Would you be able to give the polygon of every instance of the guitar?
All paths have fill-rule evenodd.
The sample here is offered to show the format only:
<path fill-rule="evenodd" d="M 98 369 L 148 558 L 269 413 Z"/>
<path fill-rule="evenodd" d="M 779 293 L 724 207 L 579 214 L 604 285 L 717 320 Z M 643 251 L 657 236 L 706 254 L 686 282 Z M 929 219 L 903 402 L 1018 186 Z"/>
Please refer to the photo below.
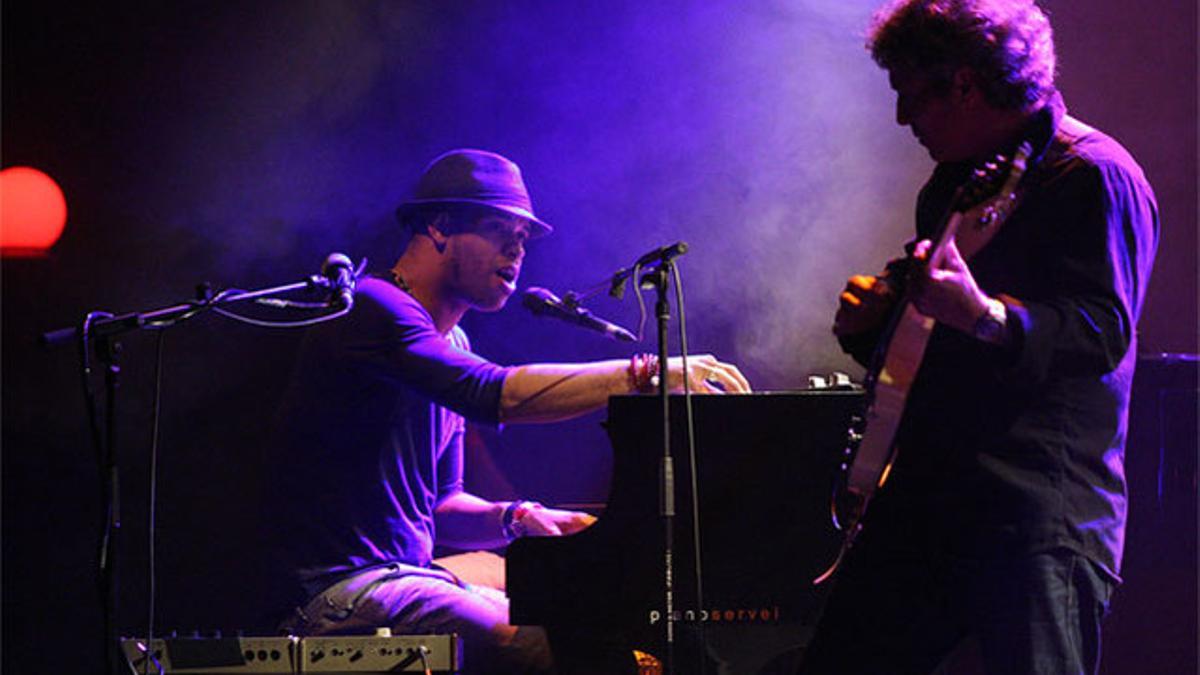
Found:
<path fill-rule="evenodd" d="M 840 475 L 831 500 L 831 513 L 835 527 L 844 533 L 843 543 L 835 561 L 813 584 L 818 584 L 831 577 L 862 529 L 862 519 L 873 496 L 886 482 L 898 453 L 895 437 L 903 416 L 909 390 L 919 370 L 935 321 L 919 312 L 906 292 L 895 309 L 873 355 L 864 380 L 864 412 L 852 418 Z M 1011 159 L 999 155 L 974 170 L 969 180 L 956 190 L 948 209 L 931 238 L 934 243 L 924 264 L 935 267 L 941 264 L 949 241 L 954 241 L 964 260 L 968 260 L 988 244 L 1019 203 L 1018 185 L 1025 172 L 1031 149 L 1028 143 L 1023 143 Z"/>

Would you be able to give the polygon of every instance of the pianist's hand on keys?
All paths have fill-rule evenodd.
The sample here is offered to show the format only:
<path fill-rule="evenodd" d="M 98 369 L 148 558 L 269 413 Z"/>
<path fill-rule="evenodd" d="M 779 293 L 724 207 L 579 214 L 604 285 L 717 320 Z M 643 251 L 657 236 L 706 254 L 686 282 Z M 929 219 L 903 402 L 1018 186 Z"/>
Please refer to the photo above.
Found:
<path fill-rule="evenodd" d="M 751 393 L 750 383 L 735 365 L 719 361 L 711 354 L 688 356 L 689 383 L 691 391 L 695 393 Z M 668 383 L 672 391 L 683 391 L 683 371 L 682 358 L 677 356 L 669 359 L 669 378 Z"/>

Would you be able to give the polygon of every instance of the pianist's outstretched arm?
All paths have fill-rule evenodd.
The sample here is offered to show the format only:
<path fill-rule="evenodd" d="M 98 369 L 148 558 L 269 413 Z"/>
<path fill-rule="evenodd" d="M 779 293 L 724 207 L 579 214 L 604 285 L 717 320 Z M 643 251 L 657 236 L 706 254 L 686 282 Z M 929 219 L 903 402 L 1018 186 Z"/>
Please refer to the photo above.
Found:
<path fill-rule="evenodd" d="M 564 420 L 598 409 L 607 403 L 609 396 L 636 392 L 650 387 L 646 369 L 640 367 L 640 360 L 614 360 L 577 364 L 530 364 L 510 369 L 502 387 L 500 418 L 502 422 L 543 422 Z M 688 358 L 689 383 L 692 391 L 698 393 L 746 393 L 751 391 L 750 384 L 735 365 L 719 361 L 711 355 L 701 355 Z M 681 391 L 683 387 L 683 366 L 680 357 L 671 357 L 669 365 L 669 384 L 674 391 Z"/>

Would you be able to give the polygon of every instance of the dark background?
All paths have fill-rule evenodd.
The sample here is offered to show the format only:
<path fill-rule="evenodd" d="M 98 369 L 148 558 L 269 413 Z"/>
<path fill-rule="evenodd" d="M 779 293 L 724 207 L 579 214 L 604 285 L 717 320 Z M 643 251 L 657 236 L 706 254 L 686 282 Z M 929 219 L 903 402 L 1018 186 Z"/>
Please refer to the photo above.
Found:
<path fill-rule="evenodd" d="M 685 239 L 693 249 L 682 261 L 691 347 L 738 362 L 759 390 L 802 388 L 808 373 L 855 369 L 827 332 L 838 291 L 849 273 L 876 269 L 910 233 L 912 198 L 931 162 L 894 119 L 887 80 L 862 50 L 862 33 L 874 1 L 558 2 L 127 2 L 87 4 L 5 0 L 2 9 L 2 166 L 33 165 L 55 178 L 66 193 L 70 219 L 61 240 L 46 257 L 2 260 L 3 669 L 12 673 L 99 672 L 99 598 L 94 590 L 95 546 L 101 514 L 96 462 L 88 435 L 74 348 L 38 348 L 38 333 L 77 323 L 88 310 L 146 310 L 189 299 L 198 281 L 250 289 L 304 278 L 335 249 L 385 268 L 400 250 L 391 212 L 429 158 L 454 146 L 493 148 L 521 163 L 539 214 L 559 229 L 531 250 L 521 283 L 580 291 L 657 245 Z M 255 627 L 262 621 L 263 579 L 254 573 L 256 494 L 273 470 L 257 461 L 266 425 L 286 375 L 298 333 L 251 328 L 205 315 L 165 334 L 161 396 L 157 627 L 187 631 Z M 1197 352 L 1197 14 L 1194 2 L 1046 1 L 1056 28 L 1062 89 L 1072 113 L 1118 137 L 1142 163 L 1159 196 L 1163 238 L 1139 333 L 1142 353 Z M 598 501 L 606 494 L 610 453 L 596 414 L 567 424 L 481 433 L 496 471 L 473 476 L 487 496 L 529 495 L 550 502 Z M 139 633 L 146 622 L 146 517 L 156 341 L 149 333 L 126 338 L 117 414 L 124 503 L 121 627 Z M 514 305 L 494 315 L 473 315 L 464 322 L 480 352 L 502 363 L 628 356 L 627 349 L 565 326 L 537 321 Z M 1195 579 L 1177 603 L 1194 628 L 1180 639 L 1159 631 L 1137 639 L 1177 640 L 1155 648 L 1188 667 L 1195 663 Z M 1115 619 L 1161 615 L 1132 579 L 1115 601 Z M 1193 457 L 1179 484 L 1195 502 L 1195 417 L 1172 434 L 1174 452 Z M 627 325 L 637 325 L 636 302 L 596 298 L 593 309 Z M 1130 445 L 1130 461 L 1160 454 L 1162 434 L 1148 432 Z M 1162 553 L 1166 580 L 1194 571 L 1194 537 L 1190 567 Z"/>

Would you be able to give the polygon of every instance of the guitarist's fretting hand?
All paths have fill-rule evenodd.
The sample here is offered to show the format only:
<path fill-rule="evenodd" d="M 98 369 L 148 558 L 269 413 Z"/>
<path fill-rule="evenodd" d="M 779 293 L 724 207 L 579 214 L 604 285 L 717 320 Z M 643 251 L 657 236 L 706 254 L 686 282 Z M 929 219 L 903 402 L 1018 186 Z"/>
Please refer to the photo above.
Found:
<path fill-rule="evenodd" d="M 945 247 L 942 259 L 938 265 L 912 265 L 908 280 L 911 299 L 917 310 L 941 323 L 970 335 L 975 335 L 981 318 L 989 314 L 991 303 L 997 303 L 980 290 L 954 242 L 950 240 Z M 915 247 L 913 257 L 920 261 L 926 261 L 933 244 L 928 240 L 921 240 Z"/>

